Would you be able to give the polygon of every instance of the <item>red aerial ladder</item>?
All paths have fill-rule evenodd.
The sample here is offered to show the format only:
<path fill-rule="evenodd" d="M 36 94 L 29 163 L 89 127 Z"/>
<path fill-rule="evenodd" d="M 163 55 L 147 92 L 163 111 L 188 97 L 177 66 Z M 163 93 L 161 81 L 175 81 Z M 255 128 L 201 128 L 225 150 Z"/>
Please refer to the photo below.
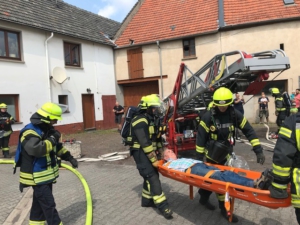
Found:
<path fill-rule="evenodd" d="M 243 51 L 234 51 L 220 54 L 215 56 L 205 65 L 195 73 L 192 73 L 184 63 L 181 63 L 173 91 L 165 100 L 168 106 L 164 121 L 167 126 L 166 135 L 167 147 L 174 150 L 176 154 L 180 151 L 191 150 L 195 150 L 197 129 L 199 117 L 205 110 L 208 105 L 212 100 L 213 91 L 217 88 L 222 86 L 227 87 L 233 92 L 245 92 L 244 95 L 251 95 L 256 94 L 265 86 L 266 82 L 262 82 L 269 79 L 269 73 L 280 72 L 277 76 L 285 70 L 290 69 L 290 62 L 284 51 L 280 50 L 267 51 L 249 54 Z"/>

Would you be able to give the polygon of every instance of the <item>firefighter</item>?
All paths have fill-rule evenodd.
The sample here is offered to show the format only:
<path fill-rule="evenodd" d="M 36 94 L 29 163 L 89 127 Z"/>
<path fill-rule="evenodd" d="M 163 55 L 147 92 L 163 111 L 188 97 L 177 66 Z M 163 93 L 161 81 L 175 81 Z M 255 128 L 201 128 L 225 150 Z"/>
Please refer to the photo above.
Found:
<path fill-rule="evenodd" d="M 278 134 L 280 128 L 285 118 L 288 116 L 287 111 L 285 105 L 283 96 L 280 93 L 278 88 L 271 88 L 270 91 L 273 97 L 275 97 L 275 115 L 277 116 L 276 123 L 278 127 L 278 130 L 276 134 Z"/>
<path fill-rule="evenodd" d="M 261 145 L 253 129 L 244 116 L 231 105 L 233 101 L 232 93 L 228 88 L 222 87 L 214 91 L 213 98 L 214 106 L 204 114 L 198 127 L 198 132 L 196 142 L 196 159 L 203 161 L 205 155 L 208 163 L 224 165 L 229 158 L 233 151 L 233 146 L 235 142 L 234 135 L 235 127 L 238 127 L 250 142 L 257 157 L 257 163 L 264 164 L 265 158 Z M 215 210 L 215 206 L 210 203 L 209 199 L 211 192 L 200 188 L 198 192 L 200 195 L 200 204 L 211 210 Z M 227 213 L 224 204 L 225 195 L 217 195 L 222 216 L 228 219 Z M 238 218 L 233 214 L 232 222 L 238 222 Z"/>
<path fill-rule="evenodd" d="M 131 131 L 133 142 L 130 148 L 130 152 L 136 163 L 140 176 L 142 176 L 144 180 L 143 185 L 141 205 L 143 207 L 152 207 L 156 206 L 158 209 L 166 219 L 172 219 L 172 211 L 170 208 L 165 195 L 162 190 L 162 189 L 157 168 L 158 166 L 158 160 L 155 151 L 162 152 L 162 139 L 159 131 L 159 127 L 155 126 L 155 122 L 161 114 L 160 110 L 161 102 L 159 98 L 156 94 L 153 94 L 142 97 L 141 101 L 138 107 L 139 110 L 136 116 L 132 119 L 131 126 Z"/>
<path fill-rule="evenodd" d="M 4 158 L 10 158 L 9 151 L 9 140 L 12 133 L 12 128 L 11 123 L 12 125 L 15 121 L 13 117 L 7 112 L 7 106 L 5 103 L 1 103 L 3 104 L 0 104 L 0 132 L 2 132 L 0 135 L 0 147 L 2 147 L 3 154 Z"/>
<path fill-rule="evenodd" d="M 23 192 L 23 188 L 31 186 L 33 189 L 33 199 L 30 214 L 30 225 L 37 224 L 44 224 L 47 220 L 47 224 L 56 225 L 62 224 L 61 220 L 56 209 L 56 204 L 52 192 L 52 184 L 55 183 L 59 175 L 59 170 L 57 162 L 57 157 L 70 162 L 74 168 L 78 168 L 78 161 L 71 156 L 70 152 L 65 149 L 59 141 L 61 136 L 60 132 L 54 129 L 53 125 L 57 123 L 58 120 L 61 120 L 62 109 L 57 105 L 53 103 L 45 103 L 37 112 L 32 115 L 30 119 L 31 123 L 27 124 L 20 132 L 19 141 L 16 152 L 14 174 L 16 171 L 16 167 L 20 167 L 20 191 Z"/>
<path fill-rule="evenodd" d="M 273 160 L 273 171 L 272 169 L 273 180 L 272 184 L 269 188 L 271 197 L 281 199 L 288 197 L 287 188 L 289 183 L 291 183 L 291 195 L 292 199 L 291 202 L 294 208 L 298 223 L 300 225 L 300 112 L 296 113 L 286 118 L 284 122 L 280 128 L 277 141 L 274 149 Z"/>

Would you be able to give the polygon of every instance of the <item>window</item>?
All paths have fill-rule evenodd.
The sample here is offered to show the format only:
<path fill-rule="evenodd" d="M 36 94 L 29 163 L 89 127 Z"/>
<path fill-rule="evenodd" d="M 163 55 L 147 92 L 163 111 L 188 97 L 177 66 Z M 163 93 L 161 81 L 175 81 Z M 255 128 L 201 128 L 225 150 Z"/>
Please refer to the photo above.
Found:
<path fill-rule="evenodd" d="M 294 4 L 294 0 L 283 0 L 285 5 L 292 4 Z"/>
<path fill-rule="evenodd" d="M 183 42 L 183 54 L 184 58 L 187 57 L 196 56 L 195 47 L 195 40 L 194 38 L 192 39 L 184 39 Z"/>
<path fill-rule="evenodd" d="M 80 55 L 80 45 L 78 44 L 76 44 L 64 42 L 64 49 L 65 65 L 68 66 L 72 66 L 79 67 L 81 66 Z"/>
<path fill-rule="evenodd" d="M 7 106 L 7 112 L 18 122 L 20 122 L 19 117 L 19 95 L 0 95 L 0 104 L 3 103 L 5 103 Z"/>
<path fill-rule="evenodd" d="M 68 95 L 59 95 L 58 98 L 59 105 L 60 104 L 68 106 Z M 67 106 L 67 110 L 62 113 L 69 113 L 70 112 Z"/>
<path fill-rule="evenodd" d="M 261 95 L 261 92 L 263 92 L 267 95 L 271 95 L 270 89 L 275 87 L 279 89 L 280 93 L 282 93 L 288 90 L 287 87 L 288 87 L 287 83 L 288 84 L 287 80 L 276 80 L 274 81 L 266 81 L 266 85 L 264 87 L 257 95 Z"/>
<path fill-rule="evenodd" d="M 20 41 L 19 36 L 20 36 L 18 32 L 14 32 L 0 29 L 0 58 L 16 60 L 21 60 L 20 47 Z"/>

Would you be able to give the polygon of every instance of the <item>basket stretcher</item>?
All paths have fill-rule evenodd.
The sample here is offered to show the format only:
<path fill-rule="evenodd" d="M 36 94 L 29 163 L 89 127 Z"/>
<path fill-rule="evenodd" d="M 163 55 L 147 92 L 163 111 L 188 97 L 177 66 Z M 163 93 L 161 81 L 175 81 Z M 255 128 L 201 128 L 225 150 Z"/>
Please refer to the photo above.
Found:
<path fill-rule="evenodd" d="M 214 171 L 213 170 L 207 173 L 204 177 L 197 175 L 191 174 L 189 169 L 185 172 L 181 172 L 173 169 L 169 169 L 168 167 L 163 165 L 165 161 L 161 160 L 159 162 L 158 171 L 164 176 L 169 178 L 189 185 L 189 195 L 192 200 L 194 196 L 193 191 L 193 186 L 204 189 L 220 194 L 230 197 L 229 201 L 225 199 L 225 207 L 228 212 L 230 222 L 233 214 L 234 206 L 234 198 L 240 199 L 256 204 L 270 208 L 275 209 L 283 207 L 289 207 L 291 204 L 291 200 L 290 189 L 288 189 L 289 197 L 285 199 L 275 199 L 271 197 L 269 190 L 262 190 L 255 188 L 248 187 L 226 182 L 221 181 L 209 178 Z M 226 166 L 211 164 L 207 163 L 207 164 L 218 168 L 222 171 L 228 170 L 236 173 L 242 176 L 252 179 L 258 179 L 262 174 L 259 172 L 237 168 L 230 167 Z"/>

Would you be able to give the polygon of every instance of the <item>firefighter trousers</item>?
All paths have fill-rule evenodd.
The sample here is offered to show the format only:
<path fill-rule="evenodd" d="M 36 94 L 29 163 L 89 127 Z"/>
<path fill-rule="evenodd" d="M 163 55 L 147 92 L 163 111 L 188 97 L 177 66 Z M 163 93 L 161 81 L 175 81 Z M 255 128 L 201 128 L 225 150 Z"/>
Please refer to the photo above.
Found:
<path fill-rule="evenodd" d="M 8 154 L 9 154 L 9 143 L 10 135 L 0 138 L 0 147 L 2 148 L 3 154 L 3 155 Z"/>
<path fill-rule="evenodd" d="M 32 205 L 30 213 L 30 223 L 28 224 L 44 224 L 46 220 L 48 225 L 62 225 L 61 219 L 60 218 L 56 209 L 56 206 L 54 198 L 52 191 L 52 183 L 50 184 L 46 184 L 42 185 L 32 186 L 33 190 L 33 198 Z"/>
<path fill-rule="evenodd" d="M 152 164 L 144 152 L 140 149 L 141 150 L 132 150 L 131 153 L 136 163 L 139 173 L 143 178 L 144 180 L 143 185 L 142 196 L 142 200 L 141 205 L 144 207 L 150 206 L 154 203 L 158 209 L 163 210 L 167 208 L 168 208 L 168 203 L 166 197 L 163 192 L 162 190 L 161 183 L 159 179 L 159 174 L 156 168 L 153 167 Z"/>

